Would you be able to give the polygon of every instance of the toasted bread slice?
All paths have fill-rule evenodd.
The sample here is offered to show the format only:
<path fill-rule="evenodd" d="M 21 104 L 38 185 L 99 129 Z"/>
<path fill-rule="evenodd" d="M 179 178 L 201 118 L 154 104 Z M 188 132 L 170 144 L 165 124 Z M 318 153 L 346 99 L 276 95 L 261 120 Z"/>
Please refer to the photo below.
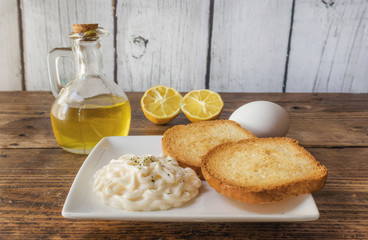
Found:
<path fill-rule="evenodd" d="M 310 193 L 322 189 L 327 179 L 327 169 L 317 161 L 311 154 L 298 144 L 296 140 L 289 138 L 257 138 L 253 139 L 221 144 L 210 151 L 203 157 L 202 166 L 202 172 L 207 182 L 211 186 L 218 192 L 233 199 L 249 203 L 263 203 L 279 201 L 285 198 L 298 195 Z"/>
<path fill-rule="evenodd" d="M 238 141 L 255 137 L 252 133 L 243 128 L 236 122 L 229 120 L 214 120 L 210 121 L 205 121 L 197 122 L 186 125 L 177 125 L 167 130 L 164 134 L 162 140 L 162 149 L 165 154 L 175 158 L 181 167 L 190 167 L 196 172 L 198 176 L 203 178 L 201 171 L 201 165 L 202 157 L 212 148 L 220 144 L 231 141 Z"/>

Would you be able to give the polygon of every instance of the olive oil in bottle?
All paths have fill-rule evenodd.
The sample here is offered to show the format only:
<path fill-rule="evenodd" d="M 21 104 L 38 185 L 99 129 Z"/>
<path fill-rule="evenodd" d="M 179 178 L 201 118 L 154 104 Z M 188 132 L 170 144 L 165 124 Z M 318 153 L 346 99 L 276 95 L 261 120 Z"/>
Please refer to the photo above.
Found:
<path fill-rule="evenodd" d="M 105 136 L 127 136 L 129 132 L 131 117 L 131 112 L 129 100 L 124 100 L 117 96 L 103 95 L 99 96 L 84 100 L 83 105 L 79 106 L 77 104 L 59 105 L 55 102 L 51 111 L 51 120 L 55 136 L 60 146 L 67 151 L 75 153 L 89 153 L 98 142 Z M 111 105 L 106 105 L 108 101 Z"/>

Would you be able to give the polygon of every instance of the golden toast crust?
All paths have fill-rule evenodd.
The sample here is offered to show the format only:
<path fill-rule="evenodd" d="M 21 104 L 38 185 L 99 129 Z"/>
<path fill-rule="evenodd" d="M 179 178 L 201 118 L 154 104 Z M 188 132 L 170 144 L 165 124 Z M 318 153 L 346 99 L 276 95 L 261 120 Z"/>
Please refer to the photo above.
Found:
<path fill-rule="evenodd" d="M 322 189 L 327 179 L 327 169 L 317 161 L 311 154 L 298 144 L 296 140 L 289 138 L 254 138 L 256 139 L 243 140 L 238 142 L 226 143 L 217 146 L 210 151 L 203 157 L 202 166 L 202 172 L 204 177 L 208 184 L 218 192 L 233 199 L 249 203 L 265 203 L 279 201 L 283 199 L 301 194 L 307 194 Z"/>
<path fill-rule="evenodd" d="M 232 120 L 213 120 L 211 121 L 205 121 L 193 123 L 185 125 L 177 125 L 169 129 L 163 134 L 162 143 L 162 149 L 164 153 L 176 159 L 182 167 L 190 167 L 202 178 L 201 167 L 202 157 L 211 149 L 216 146 L 225 142 L 242 140 L 256 137 L 251 133 Z"/>

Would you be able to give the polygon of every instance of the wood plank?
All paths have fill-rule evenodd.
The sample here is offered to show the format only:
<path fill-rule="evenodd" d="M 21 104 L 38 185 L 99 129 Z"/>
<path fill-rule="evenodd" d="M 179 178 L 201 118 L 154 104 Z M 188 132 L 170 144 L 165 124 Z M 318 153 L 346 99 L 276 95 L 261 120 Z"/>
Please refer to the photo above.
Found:
<path fill-rule="evenodd" d="M 292 1 L 286 0 L 249 1 L 235 0 L 230 1 L 224 0 L 214 2 L 214 15 L 211 52 L 210 89 L 226 92 L 282 92 L 283 84 L 291 15 Z"/>
<path fill-rule="evenodd" d="M 50 90 L 47 62 L 47 56 L 49 51 L 56 47 L 69 47 L 73 44 L 68 35 L 72 30 L 72 24 L 77 23 L 98 23 L 110 32 L 114 31 L 113 10 L 113 6 L 111 2 L 107 2 L 103 0 L 85 0 L 77 1 L 73 0 L 63 1 L 30 0 L 26 1 L 22 1 L 23 17 L 24 54 L 25 66 L 26 90 Z M 114 81 L 114 53 L 113 34 L 107 38 L 102 40 L 101 44 L 103 50 L 104 68 L 108 81 Z M 64 84 L 70 81 L 74 74 L 74 67 L 70 60 L 64 60 L 60 66 L 60 76 L 61 80 Z"/>
<path fill-rule="evenodd" d="M 209 0 L 177 1 L 157 0 L 159 1 L 141 0 L 137 1 L 123 0 L 117 2 L 117 60 L 118 67 L 117 76 L 119 85 L 126 91 L 144 91 L 155 85 L 161 84 L 170 86 L 182 91 L 204 88 L 205 82 L 208 40 Z"/>
<path fill-rule="evenodd" d="M 165 239 L 191 239 L 199 237 L 205 239 L 242 239 L 246 238 L 267 239 L 275 238 L 280 239 L 349 239 L 353 238 L 364 239 L 368 236 L 368 178 L 366 174 L 368 170 L 368 148 L 356 148 L 330 149 L 314 148 L 308 150 L 323 164 L 329 169 L 329 175 L 325 188 L 313 194 L 321 215 L 317 221 L 310 222 L 278 223 L 174 223 L 131 222 L 92 220 L 74 220 L 61 218 L 61 209 L 73 180 L 85 157 L 64 152 L 60 149 L 30 149 L 26 151 L 19 149 L 0 149 L 0 238 L 24 239 L 33 238 L 43 239 L 48 238 L 102 238 L 113 239 L 117 238 L 134 239 L 145 237 L 152 239 L 161 238 L 165 234 Z M 348 164 L 346 159 L 352 159 Z"/>
<path fill-rule="evenodd" d="M 368 71 L 368 42 L 367 19 L 368 5 L 366 0 L 338 1 L 303 0 L 295 2 L 295 11 L 288 73 L 286 90 L 289 92 L 341 92 L 364 93 L 368 93 L 368 83 L 367 79 Z M 322 2 L 333 2 L 332 6 L 327 5 Z"/>
<path fill-rule="evenodd" d="M 10 91 L 18 90 L 22 90 L 22 73 L 21 62 L 20 39 L 19 27 L 18 10 L 17 1 L 9 0 L 0 1 L 0 41 L 2 44 L 0 52 L 0 80 L 0 90 L 12 90 Z"/>
<path fill-rule="evenodd" d="M 38 148 L 57 148 L 59 147 L 53 134 L 51 126 L 51 122 L 49 113 L 51 105 L 54 100 L 53 95 L 49 92 L 19 92 L 19 94 L 12 92 L 0 93 L 0 96 L 0 123 L 0 132 L 2 137 L 0 139 L 0 148 Z"/>
<path fill-rule="evenodd" d="M 24 141 L 22 146 L 0 146 L 0 239 L 23 239 L 96 238 L 117 239 L 162 238 L 164 233 L 166 239 L 191 239 L 195 238 L 212 239 L 242 239 L 246 238 L 257 239 L 366 239 L 368 235 L 368 151 L 367 143 L 368 94 L 331 94 L 317 93 L 313 94 L 249 93 L 220 93 L 224 100 L 225 106 L 222 118 L 226 118 L 238 107 L 248 102 L 258 100 L 267 100 L 277 102 L 287 110 L 293 123 L 289 134 L 299 137 L 303 145 L 312 143 L 312 148 L 306 148 L 330 171 L 325 188 L 313 194 L 321 215 L 317 221 L 310 222 L 278 223 L 162 223 L 64 219 L 61 215 L 61 210 L 73 180 L 86 156 L 71 154 L 56 148 L 45 148 L 40 144 L 51 141 L 51 135 L 42 139 L 42 135 L 53 134 L 49 126 L 41 126 L 49 121 L 48 114 L 53 98 L 51 92 L 0 92 L 0 139 L 9 140 L 9 134 L 21 133 L 26 125 L 21 123 L 11 125 L 14 120 L 26 121 L 35 126 L 35 131 L 28 133 L 35 138 Z M 170 126 L 189 122 L 182 114 L 169 125 L 155 126 L 145 119 L 139 108 L 139 100 L 144 93 L 128 93 L 133 109 L 133 119 L 132 132 L 142 134 L 153 132 L 161 133 Z"/>
<path fill-rule="evenodd" d="M 303 146 L 312 147 L 325 147 L 368 146 L 368 110 L 367 106 L 368 94 L 301 94 L 289 93 L 285 94 L 279 93 L 268 94 L 258 93 L 220 93 L 225 103 L 221 119 L 226 119 L 239 107 L 251 101 L 262 100 L 273 101 L 285 108 L 289 115 L 291 124 L 287 136 L 297 139 Z M 12 92 L 0 92 L 0 131 L 1 135 L 0 142 L 0 148 L 58 148 L 52 132 L 49 116 L 49 110 L 54 99 L 49 92 Z M 143 93 L 127 93 L 132 106 L 132 122 L 129 135 L 161 135 L 169 128 L 178 124 L 186 124 L 190 123 L 183 113 L 167 125 L 155 125 L 145 118 L 140 107 L 140 99 Z"/>

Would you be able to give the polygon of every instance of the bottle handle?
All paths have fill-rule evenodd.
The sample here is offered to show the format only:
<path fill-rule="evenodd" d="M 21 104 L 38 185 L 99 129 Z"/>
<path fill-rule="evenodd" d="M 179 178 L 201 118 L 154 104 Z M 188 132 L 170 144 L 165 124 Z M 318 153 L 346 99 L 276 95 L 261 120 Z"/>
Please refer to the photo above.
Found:
<path fill-rule="evenodd" d="M 61 57 L 64 57 L 73 58 L 73 53 L 71 48 L 54 48 L 49 52 L 48 57 L 48 62 L 49 78 L 52 92 L 55 98 L 56 97 L 57 97 L 60 90 L 61 90 L 62 86 L 60 82 L 59 71 L 58 66 L 58 62 Z"/>

